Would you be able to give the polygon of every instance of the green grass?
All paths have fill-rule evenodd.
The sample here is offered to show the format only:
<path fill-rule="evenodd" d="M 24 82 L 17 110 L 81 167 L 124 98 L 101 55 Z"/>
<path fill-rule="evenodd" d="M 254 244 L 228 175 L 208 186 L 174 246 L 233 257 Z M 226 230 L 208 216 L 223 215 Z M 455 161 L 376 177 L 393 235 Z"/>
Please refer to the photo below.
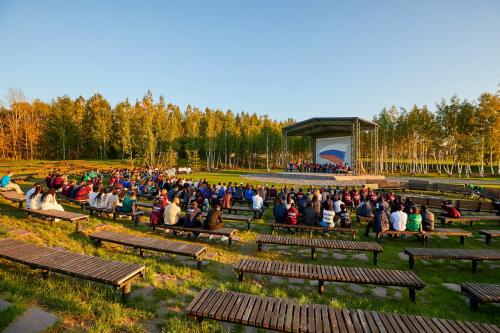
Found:
<path fill-rule="evenodd" d="M 270 233 L 265 221 L 272 220 L 272 212 L 267 209 L 263 218 L 252 225 L 252 230 L 246 232 L 244 223 L 229 224 L 238 228 L 240 240 L 232 249 L 216 240 L 211 241 L 191 240 L 196 243 L 208 245 L 210 252 L 216 254 L 201 271 L 196 270 L 194 265 L 186 264 L 178 257 L 149 252 L 142 258 L 126 247 L 105 243 L 97 248 L 91 243 L 86 235 L 95 231 L 100 224 L 106 224 L 113 230 L 152 237 L 174 239 L 171 235 L 153 234 L 146 225 L 136 226 L 128 220 L 114 220 L 94 217 L 83 223 L 84 231 L 75 234 L 73 224 L 59 221 L 52 226 L 46 221 L 26 218 L 24 214 L 4 200 L 0 200 L 0 237 L 11 237 L 42 245 L 63 247 L 69 250 L 121 261 L 140 263 L 146 265 L 146 277 L 134 283 L 134 290 L 146 286 L 155 286 L 151 297 L 130 299 L 125 303 L 121 302 L 119 293 L 108 286 L 52 273 L 47 279 L 42 279 L 38 271 L 0 259 L 0 297 L 13 303 L 16 307 L 0 314 L 0 330 L 29 306 L 36 305 L 56 314 L 61 320 L 49 332 L 73 331 L 78 332 L 144 332 L 150 327 L 157 327 L 163 332 L 225 332 L 224 327 L 220 323 L 205 320 L 201 327 L 184 314 L 184 310 L 197 292 L 206 287 L 250 293 L 264 296 L 289 297 L 303 303 L 314 302 L 342 307 L 367 309 L 385 312 L 477 321 L 499 324 L 498 307 L 491 305 L 481 305 L 479 312 L 472 312 L 461 294 L 447 289 L 441 283 L 458 283 L 466 281 L 500 283 L 498 268 L 492 268 L 488 262 L 480 263 L 478 274 L 471 273 L 471 262 L 431 260 L 426 264 L 416 260 L 415 273 L 428 285 L 421 291 L 417 291 L 417 304 L 411 303 L 405 289 L 388 288 L 388 298 L 379 298 L 372 294 L 373 285 L 362 285 L 367 289 L 361 294 L 350 292 L 344 295 L 337 292 L 335 285 L 326 283 L 324 296 L 317 293 L 316 280 L 312 286 L 307 281 L 292 288 L 287 282 L 271 283 L 271 277 L 246 274 L 244 283 L 239 283 L 231 266 L 244 258 L 272 259 L 288 262 L 312 263 L 308 254 L 303 253 L 303 249 L 290 247 L 285 250 L 274 246 L 264 246 L 264 251 L 257 252 L 255 240 L 259 233 Z M 382 242 L 384 252 L 380 255 L 378 268 L 408 270 L 407 262 L 399 259 L 398 254 L 406 247 L 418 247 L 422 245 L 411 237 L 407 239 L 387 239 Z M 319 250 L 313 263 L 347 266 L 373 267 L 371 253 L 367 262 L 351 258 L 359 252 L 341 252 L 349 256 L 344 260 L 333 259 L 331 251 L 323 254 Z M 198 173 L 196 177 L 205 176 L 211 181 L 240 181 L 241 171 L 224 171 L 213 173 Z M 428 246 L 446 248 L 461 247 L 457 237 L 447 239 L 431 238 Z M 477 230 L 498 228 L 497 224 L 489 222 L 458 227 L 474 231 L 473 238 L 479 238 Z M 464 248 L 486 248 L 484 241 L 468 239 Z M 358 240 L 373 241 L 373 237 L 363 238 L 364 226 L 360 226 Z M 16 234 L 19 229 L 27 230 L 32 234 L 21 236 Z M 81 212 L 78 207 L 65 205 L 66 210 Z M 350 239 L 349 235 L 329 236 L 329 238 Z M 493 242 L 492 248 L 500 251 L 500 242 Z M 400 292 L 403 298 L 393 297 Z M 240 333 L 243 327 L 236 327 Z M 180 242 L 188 238 L 178 238 Z"/>

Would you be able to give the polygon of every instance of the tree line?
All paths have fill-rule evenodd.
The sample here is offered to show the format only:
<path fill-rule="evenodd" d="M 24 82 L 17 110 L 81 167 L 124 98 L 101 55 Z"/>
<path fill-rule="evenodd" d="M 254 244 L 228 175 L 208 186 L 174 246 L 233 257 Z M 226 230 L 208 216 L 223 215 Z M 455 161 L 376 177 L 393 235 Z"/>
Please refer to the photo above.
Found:
<path fill-rule="evenodd" d="M 282 148 L 281 129 L 295 120 L 278 121 L 251 113 L 208 108 L 202 109 L 189 105 L 183 111 L 175 104 L 167 103 L 162 95 L 155 101 L 151 92 L 147 92 L 143 98 L 132 103 L 127 99 L 113 106 L 99 93 L 87 99 L 80 97 L 73 99 L 67 96 L 58 97 L 49 102 L 38 100 L 28 101 L 19 90 L 9 90 L 6 106 L 0 107 L 0 159 L 127 159 L 137 163 L 170 167 L 178 165 L 179 159 L 187 159 L 186 164 L 199 164 L 207 169 L 224 168 L 274 168 L 284 166 L 287 159 Z M 379 169 L 386 173 L 407 173 L 424 174 L 432 171 L 448 174 L 470 175 L 475 167 L 481 175 L 500 173 L 500 96 L 484 92 L 477 100 L 469 101 L 455 96 L 437 103 L 433 113 L 425 106 L 383 108 L 373 119 L 379 126 L 378 135 L 380 164 Z M 287 142 L 290 161 L 310 160 L 312 143 L 308 137 L 290 137 Z M 363 133 L 362 154 L 368 161 L 373 144 L 368 134 Z"/>

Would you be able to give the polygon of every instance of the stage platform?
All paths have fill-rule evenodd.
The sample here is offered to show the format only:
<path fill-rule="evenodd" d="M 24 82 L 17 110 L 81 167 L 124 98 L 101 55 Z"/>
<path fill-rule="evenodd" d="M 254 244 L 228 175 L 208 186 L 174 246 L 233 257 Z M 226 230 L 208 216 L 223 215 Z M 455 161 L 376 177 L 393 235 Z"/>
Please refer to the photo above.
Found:
<path fill-rule="evenodd" d="M 258 181 L 272 183 L 277 183 L 299 185 L 304 186 L 308 185 L 317 186 L 350 186 L 373 185 L 373 187 L 380 182 L 385 181 L 385 177 L 378 175 L 364 175 L 360 176 L 344 175 L 329 173 L 316 173 L 294 172 L 278 172 L 276 173 L 265 173 L 247 174 L 241 176 L 251 181 Z"/>

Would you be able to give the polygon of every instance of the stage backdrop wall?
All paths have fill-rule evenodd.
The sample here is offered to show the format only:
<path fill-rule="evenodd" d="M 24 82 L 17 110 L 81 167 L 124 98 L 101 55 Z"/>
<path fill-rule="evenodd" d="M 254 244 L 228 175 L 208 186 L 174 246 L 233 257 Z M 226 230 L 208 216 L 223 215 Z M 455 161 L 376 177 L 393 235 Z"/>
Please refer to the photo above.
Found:
<path fill-rule="evenodd" d="M 327 138 L 322 138 L 316 139 L 316 162 L 321 164 L 328 163 L 347 163 L 351 166 L 351 136 L 347 136 L 343 137 Z"/>

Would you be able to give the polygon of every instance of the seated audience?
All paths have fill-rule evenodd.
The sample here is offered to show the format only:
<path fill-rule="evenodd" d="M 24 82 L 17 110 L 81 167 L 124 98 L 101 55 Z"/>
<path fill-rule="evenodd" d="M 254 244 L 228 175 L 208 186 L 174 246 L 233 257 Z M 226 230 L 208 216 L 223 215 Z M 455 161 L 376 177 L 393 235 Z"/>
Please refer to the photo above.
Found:
<path fill-rule="evenodd" d="M 447 202 L 447 204 L 444 200 L 442 203 L 442 208 L 444 211 L 444 216 L 446 217 L 455 218 L 459 218 L 461 215 L 460 211 L 454 207 L 450 201 Z"/>
<path fill-rule="evenodd" d="M 89 197 L 89 195 L 92 191 L 92 187 L 91 183 L 85 183 L 76 191 L 75 196 L 75 200 L 87 200 Z"/>
<path fill-rule="evenodd" d="M 418 208 L 416 207 L 411 207 L 410 209 L 410 213 L 408 216 L 408 221 L 406 225 L 406 230 L 411 231 L 417 232 L 422 231 L 422 217 Z"/>
<path fill-rule="evenodd" d="M 309 201 L 303 211 L 301 215 L 302 217 L 302 224 L 308 225 L 311 226 L 316 226 L 317 224 L 317 215 L 313 207 L 313 202 Z"/>
<path fill-rule="evenodd" d="M 64 208 L 57 202 L 56 197 L 56 191 L 53 187 L 45 192 L 41 198 L 41 209 L 44 210 L 51 210 L 64 211 Z"/>
<path fill-rule="evenodd" d="M 164 211 L 164 224 L 167 225 L 171 225 L 182 224 L 183 221 L 180 221 L 180 215 L 181 209 L 179 206 L 180 201 L 178 197 L 174 197 L 172 201 L 168 204 Z"/>
<path fill-rule="evenodd" d="M 421 209 L 420 213 L 422 217 L 422 227 L 423 231 L 433 231 L 434 229 L 434 215 L 432 211 L 428 209 L 424 204 L 421 208 Z"/>
<path fill-rule="evenodd" d="M 274 219 L 276 223 L 285 223 L 287 208 L 285 204 L 283 202 L 279 197 L 276 197 L 274 202 L 273 211 Z"/>
<path fill-rule="evenodd" d="M 27 200 L 26 204 L 26 208 L 32 209 L 41 210 L 42 206 L 42 199 L 43 191 L 42 186 L 38 186 L 32 194 L 31 194 L 29 202 L 29 204 Z"/>
<path fill-rule="evenodd" d="M 201 221 L 200 220 L 201 215 L 201 211 L 198 207 L 198 205 L 196 201 L 195 201 L 187 208 L 186 213 L 184 224 L 185 227 L 196 228 L 202 227 L 203 226 Z"/>
<path fill-rule="evenodd" d="M 113 211 L 117 210 L 116 208 L 120 206 L 118 191 L 117 189 L 113 189 L 111 193 L 107 196 L 106 200 L 105 207 L 107 211 Z"/>
<path fill-rule="evenodd" d="M 30 208 L 31 197 L 34 192 L 36 191 L 37 187 L 40 187 L 40 184 L 38 183 L 34 183 L 31 189 L 26 192 L 26 208 Z"/>
<path fill-rule="evenodd" d="M 351 224 L 350 214 L 350 210 L 343 204 L 340 207 L 341 211 L 340 212 L 340 226 L 344 228 L 350 228 Z"/>
<path fill-rule="evenodd" d="M 406 213 L 402 211 L 402 206 L 400 205 L 397 211 L 393 212 L 390 217 L 391 227 L 394 230 L 398 231 L 402 231 L 406 230 L 407 219 L 407 215 Z"/>
<path fill-rule="evenodd" d="M 295 203 L 292 202 L 290 207 L 291 208 L 287 209 L 286 216 L 286 224 L 289 224 L 296 225 L 299 216 L 299 212 L 298 211 L 295 207 Z"/>
<path fill-rule="evenodd" d="M 390 213 L 383 209 L 383 207 L 379 206 L 376 211 L 375 214 L 373 224 L 373 230 L 375 233 L 379 233 L 390 229 Z M 369 233 L 370 226 L 370 222 L 365 232 L 365 236 L 368 237 Z"/>
<path fill-rule="evenodd" d="M 213 230 L 220 229 L 224 227 L 224 225 L 221 212 L 221 207 L 219 203 L 217 203 L 214 208 L 209 211 L 204 221 L 203 226 L 205 229 L 209 230 Z"/>
<path fill-rule="evenodd" d="M 335 226 L 334 223 L 334 219 L 335 213 L 333 209 L 333 203 L 327 201 L 327 205 L 323 211 L 323 218 L 319 225 L 322 227 L 328 228 L 332 228 Z"/>
<path fill-rule="evenodd" d="M 260 195 L 259 192 L 255 192 L 257 193 L 252 197 L 252 208 L 255 209 L 259 210 L 263 208 L 263 199 Z"/>
<path fill-rule="evenodd" d="M 22 194 L 23 192 L 18 184 L 17 184 L 13 182 L 12 181 L 13 172 L 9 172 L 1 178 L 0 183 L 0 187 L 6 190 L 14 190 L 18 193 Z"/>

